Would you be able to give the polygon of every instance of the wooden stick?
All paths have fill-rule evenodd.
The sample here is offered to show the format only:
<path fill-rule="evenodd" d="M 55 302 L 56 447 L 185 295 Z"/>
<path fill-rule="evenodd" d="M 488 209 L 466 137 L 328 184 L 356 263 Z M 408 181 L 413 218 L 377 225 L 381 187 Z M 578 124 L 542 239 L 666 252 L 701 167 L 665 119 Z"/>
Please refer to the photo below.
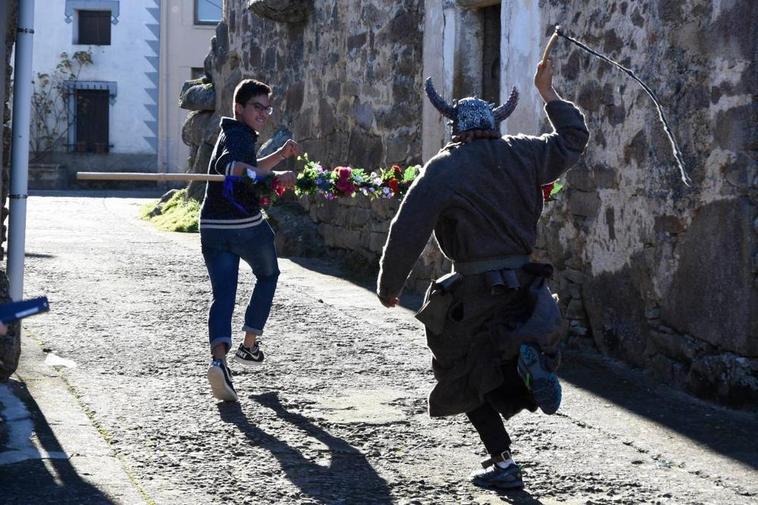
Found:
<path fill-rule="evenodd" d="M 560 28 L 560 25 L 556 25 L 555 30 L 548 42 L 543 53 L 542 59 L 540 64 L 544 64 L 546 60 L 549 56 L 553 46 L 558 38 L 558 32 Z"/>
<path fill-rule="evenodd" d="M 200 181 L 223 182 L 225 177 L 224 175 L 201 174 L 195 173 L 152 173 L 130 172 L 77 172 L 77 179 L 80 180 L 141 181 Z"/>

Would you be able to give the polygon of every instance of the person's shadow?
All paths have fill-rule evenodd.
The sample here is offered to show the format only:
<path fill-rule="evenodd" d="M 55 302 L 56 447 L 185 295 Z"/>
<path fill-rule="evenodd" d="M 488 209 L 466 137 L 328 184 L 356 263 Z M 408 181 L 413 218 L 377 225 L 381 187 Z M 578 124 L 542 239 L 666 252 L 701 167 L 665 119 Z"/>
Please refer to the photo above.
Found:
<path fill-rule="evenodd" d="M 544 505 L 544 503 L 530 494 L 529 492 L 523 489 L 518 490 L 510 490 L 506 491 L 504 490 L 495 492 L 499 495 L 504 504 L 519 505 Z"/>
<path fill-rule="evenodd" d="M 328 504 L 347 503 L 360 503 L 391 504 L 392 500 L 386 481 L 380 477 L 361 452 L 344 441 L 333 436 L 302 415 L 288 411 L 281 403 L 276 392 L 250 396 L 262 405 L 273 410 L 279 418 L 299 428 L 328 447 L 331 456 L 329 466 L 322 466 L 308 459 L 297 449 L 258 428 L 249 422 L 239 404 L 226 402 L 218 404 L 221 419 L 226 422 L 235 424 L 248 438 L 254 444 L 267 450 L 278 459 L 281 467 L 287 479 L 305 494 L 322 503 Z"/>

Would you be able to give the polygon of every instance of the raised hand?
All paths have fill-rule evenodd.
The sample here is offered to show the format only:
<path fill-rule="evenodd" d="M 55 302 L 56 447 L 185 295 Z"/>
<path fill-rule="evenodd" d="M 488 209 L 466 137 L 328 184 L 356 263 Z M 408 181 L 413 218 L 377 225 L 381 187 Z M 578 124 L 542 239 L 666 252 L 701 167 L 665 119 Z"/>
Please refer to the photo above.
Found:
<path fill-rule="evenodd" d="M 297 176 L 297 173 L 293 171 L 273 171 L 272 173 L 276 178 L 279 184 L 285 187 L 291 187 L 295 185 Z"/>
<path fill-rule="evenodd" d="M 538 64 L 534 77 L 534 84 L 543 99 L 546 103 L 560 98 L 554 90 L 552 81 L 553 75 L 552 61 L 548 58 Z"/>
<path fill-rule="evenodd" d="M 301 151 L 299 144 L 293 139 L 288 139 L 281 148 L 277 152 L 282 160 L 286 159 L 290 157 L 300 155 Z"/>

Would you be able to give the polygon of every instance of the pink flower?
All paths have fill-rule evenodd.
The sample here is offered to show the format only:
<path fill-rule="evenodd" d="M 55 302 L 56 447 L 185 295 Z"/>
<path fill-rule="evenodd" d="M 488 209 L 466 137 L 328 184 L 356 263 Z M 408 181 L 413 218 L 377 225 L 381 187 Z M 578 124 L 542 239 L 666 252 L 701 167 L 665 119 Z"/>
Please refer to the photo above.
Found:
<path fill-rule="evenodd" d="M 271 199 L 267 196 L 263 196 L 259 198 L 259 205 L 262 207 L 266 207 L 270 205 L 271 203 Z"/>
<path fill-rule="evenodd" d="M 338 192 L 346 196 L 351 196 L 355 192 L 356 188 L 355 184 L 352 181 L 352 171 L 351 167 L 341 166 L 335 168 L 334 171 L 336 175 L 335 187 Z"/>
<path fill-rule="evenodd" d="M 280 197 L 285 193 L 287 189 L 286 186 L 281 183 L 278 178 L 275 177 L 272 182 L 272 188 L 278 197 Z"/>

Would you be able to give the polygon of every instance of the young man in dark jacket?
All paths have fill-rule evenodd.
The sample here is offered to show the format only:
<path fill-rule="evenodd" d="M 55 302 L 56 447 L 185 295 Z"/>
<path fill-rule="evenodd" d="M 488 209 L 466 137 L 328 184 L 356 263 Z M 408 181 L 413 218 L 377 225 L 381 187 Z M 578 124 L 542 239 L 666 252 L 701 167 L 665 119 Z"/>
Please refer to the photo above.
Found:
<path fill-rule="evenodd" d="M 226 361 L 226 356 L 232 344 L 231 318 L 234 310 L 240 258 L 249 264 L 256 279 L 251 298 L 246 310 L 243 327 L 244 339 L 235 354 L 235 360 L 245 365 L 261 364 L 264 357 L 257 340 L 262 333 L 270 311 L 279 273 L 273 231 L 261 211 L 255 186 L 240 180 L 228 179 L 224 182 L 208 182 L 200 214 L 200 229 L 202 252 L 211 282 L 213 297 L 209 310 L 208 323 L 210 346 L 212 358 L 207 374 L 213 395 L 219 400 L 234 401 L 238 399 Z M 298 144 L 290 139 L 280 149 L 261 159 L 256 159 L 256 144 L 258 133 L 266 124 L 272 112 L 270 100 L 271 89 L 268 85 L 248 78 L 239 83 L 234 92 L 234 118 L 222 117 L 220 124 L 221 130 L 208 167 L 208 173 L 255 178 L 272 174 L 285 186 L 293 185 L 297 176 L 293 171 L 272 171 L 279 162 L 299 153 Z"/>
<path fill-rule="evenodd" d="M 484 470 L 471 476 L 475 484 L 485 487 L 514 488 L 523 487 L 521 472 L 510 456 L 511 441 L 500 416 L 508 418 L 525 408 L 552 414 L 558 409 L 561 397 L 560 385 L 554 373 L 562 317 L 545 284 L 551 266 L 532 263 L 529 258 L 536 241 L 537 222 L 543 207 L 542 187 L 558 178 L 578 160 L 589 138 L 582 113 L 571 103 L 560 99 L 552 85 L 552 69 L 549 60 L 539 65 L 533 82 L 546 104 L 545 109 L 555 131 L 538 137 L 522 135 L 500 137 L 497 125 L 514 110 L 517 98 L 515 90 L 507 104 L 496 108 L 477 98 L 464 98 L 452 105 L 445 102 L 427 80 L 427 94 L 436 108 L 451 120 L 454 140 L 428 161 L 410 188 L 392 222 L 380 262 L 377 295 L 386 307 L 396 306 L 403 284 L 433 231 L 443 253 L 454 263 L 454 272 L 432 283 L 417 318 L 424 321 L 436 384 L 429 396 L 430 416 L 466 415 L 478 432 L 490 456 Z"/>

